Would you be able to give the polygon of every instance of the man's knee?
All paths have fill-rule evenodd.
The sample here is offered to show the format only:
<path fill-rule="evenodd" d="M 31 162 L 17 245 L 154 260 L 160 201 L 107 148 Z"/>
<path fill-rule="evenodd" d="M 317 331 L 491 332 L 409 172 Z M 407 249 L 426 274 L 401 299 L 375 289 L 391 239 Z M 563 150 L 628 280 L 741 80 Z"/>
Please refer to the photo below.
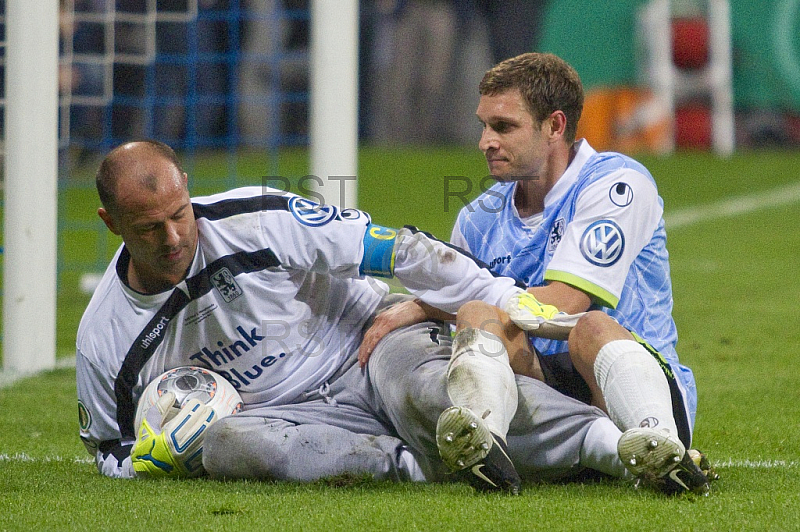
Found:
<path fill-rule="evenodd" d="M 234 415 L 220 420 L 210 426 L 206 432 L 203 444 L 203 465 L 210 476 L 217 478 L 240 479 L 270 479 L 283 477 L 280 469 L 286 461 L 278 455 L 281 451 L 271 444 L 268 438 L 263 438 L 263 434 L 270 429 L 259 419 L 261 427 L 258 431 L 262 436 L 254 440 L 253 435 L 243 426 L 242 421 L 256 421 L 255 418 L 242 419 Z"/>
<path fill-rule="evenodd" d="M 504 325 L 499 308 L 482 301 L 470 301 L 459 308 L 456 317 L 457 328 L 472 328 L 486 330 L 491 330 L 496 327 L 503 327 Z"/>
<path fill-rule="evenodd" d="M 568 339 L 571 357 L 588 363 L 593 361 L 598 351 L 609 342 L 622 339 L 634 339 L 630 333 L 610 316 L 600 311 L 590 311 L 580 318 L 570 334 Z"/>
<path fill-rule="evenodd" d="M 204 437 L 203 452 L 203 464 L 206 470 L 211 476 L 228 477 L 233 477 L 232 472 L 228 470 L 230 452 L 226 452 L 226 449 L 230 449 L 234 444 L 238 448 L 238 442 L 232 441 L 237 439 L 237 435 L 226 418 L 218 421 L 208 428 Z"/>

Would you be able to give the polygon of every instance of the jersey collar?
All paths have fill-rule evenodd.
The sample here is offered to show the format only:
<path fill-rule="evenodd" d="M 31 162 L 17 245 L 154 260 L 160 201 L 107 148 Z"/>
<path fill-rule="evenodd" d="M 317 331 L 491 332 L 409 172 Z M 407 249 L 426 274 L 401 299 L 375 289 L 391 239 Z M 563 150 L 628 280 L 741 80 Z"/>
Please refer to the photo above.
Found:
<path fill-rule="evenodd" d="M 559 200 L 572 186 L 577 180 L 581 169 L 591 157 L 598 153 L 589 144 L 585 139 L 581 139 L 575 143 L 576 152 L 575 156 L 565 171 L 545 197 L 545 209 L 550 205 Z"/>

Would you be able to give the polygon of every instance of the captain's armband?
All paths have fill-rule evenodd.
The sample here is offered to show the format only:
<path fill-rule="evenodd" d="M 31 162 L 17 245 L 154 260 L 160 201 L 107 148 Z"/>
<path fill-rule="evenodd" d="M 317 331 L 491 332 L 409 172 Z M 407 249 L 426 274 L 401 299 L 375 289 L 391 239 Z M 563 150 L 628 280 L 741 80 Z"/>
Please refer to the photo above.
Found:
<path fill-rule="evenodd" d="M 364 250 L 364 255 L 359 270 L 362 275 L 366 275 L 389 278 L 393 276 L 395 257 L 394 247 L 398 236 L 398 230 L 373 224 L 369 224 L 363 240 Z"/>

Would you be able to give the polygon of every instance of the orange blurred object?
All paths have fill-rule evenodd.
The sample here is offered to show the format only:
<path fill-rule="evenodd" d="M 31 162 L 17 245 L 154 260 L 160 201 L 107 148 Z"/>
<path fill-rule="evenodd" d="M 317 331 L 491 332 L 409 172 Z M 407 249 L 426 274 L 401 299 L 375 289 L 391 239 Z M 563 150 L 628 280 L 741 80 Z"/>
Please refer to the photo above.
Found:
<path fill-rule="evenodd" d="M 588 91 L 585 98 L 583 111 L 578 125 L 577 138 L 586 138 L 593 147 L 600 151 L 612 150 L 627 153 L 647 151 L 661 153 L 667 152 L 670 147 L 670 118 L 666 109 L 649 90 L 630 87 L 615 87 L 611 88 L 596 88 Z"/>

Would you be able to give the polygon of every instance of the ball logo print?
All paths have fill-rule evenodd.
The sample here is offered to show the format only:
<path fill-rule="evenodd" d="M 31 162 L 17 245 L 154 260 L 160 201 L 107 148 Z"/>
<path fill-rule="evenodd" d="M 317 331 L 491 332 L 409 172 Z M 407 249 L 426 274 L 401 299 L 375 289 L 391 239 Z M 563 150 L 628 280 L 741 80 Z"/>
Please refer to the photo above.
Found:
<path fill-rule="evenodd" d="M 329 204 L 321 205 L 305 198 L 295 196 L 291 198 L 289 202 L 289 210 L 298 221 L 303 224 L 312 227 L 325 225 L 338 216 L 338 208 Z"/>
<path fill-rule="evenodd" d="M 215 409 L 220 418 L 239 412 L 242 408 L 243 404 L 241 397 L 231 383 L 218 374 L 207 369 L 195 366 L 181 366 L 167 371 L 148 384 L 140 397 L 135 418 L 135 430 L 138 435 L 142 420 L 150 407 L 156 404 L 159 398 L 169 391 L 175 394 L 175 401 L 172 407 L 177 410 L 181 408 L 191 399 L 197 399 Z"/>
<path fill-rule="evenodd" d="M 609 191 L 609 198 L 613 204 L 619 207 L 625 207 L 631 204 L 633 200 L 633 189 L 627 183 L 621 182 L 613 184 Z"/>
<path fill-rule="evenodd" d="M 624 249 L 624 236 L 621 230 L 617 224 L 610 220 L 600 220 L 591 224 L 585 231 L 581 239 L 580 248 L 583 255 L 586 260 L 595 265 L 603 267 L 607 267 L 612 265 L 618 261 L 621 256 Z"/>

